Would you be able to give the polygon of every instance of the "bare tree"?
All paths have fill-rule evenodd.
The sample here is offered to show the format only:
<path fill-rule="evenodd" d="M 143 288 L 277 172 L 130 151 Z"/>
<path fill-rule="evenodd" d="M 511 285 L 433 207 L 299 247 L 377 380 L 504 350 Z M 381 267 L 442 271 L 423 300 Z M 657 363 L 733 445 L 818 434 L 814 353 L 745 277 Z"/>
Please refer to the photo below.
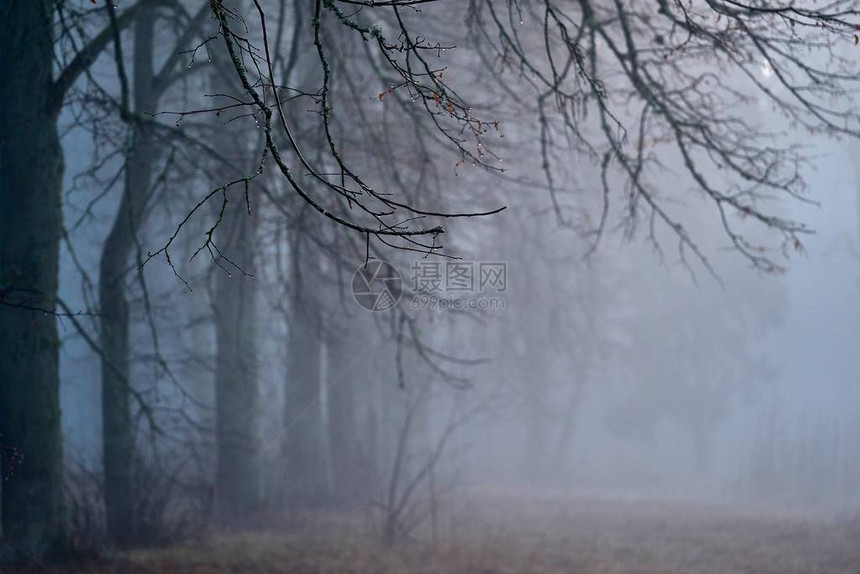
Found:
<path fill-rule="evenodd" d="M 685 185 L 711 200 L 731 245 L 759 269 L 777 272 L 780 268 L 771 255 L 746 237 L 745 220 L 777 233 L 786 248 L 800 248 L 804 225 L 781 218 L 768 204 L 774 196 L 803 199 L 803 154 L 795 145 L 773 143 L 773 135 L 755 126 L 735 103 L 764 97 L 793 125 L 810 131 L 853 136 L 860 134 L 850 93 L 856 77 L 854 61 L 841 55 L 835 40 L 851 46 L 859 14 L 852 0 L 840 0 L 821 7 L 800 7 L 789 1 L 766 7 L 753 3 L 707 1 L 691 6 L 677 0 L 650 6 L 619 0 L 600 2 L 582 0 L 563 6 L 550 0 L 525 4 L 510 0 L 471 0 L 463 13 L 464 23 L 480 38 L 476 48 L 495 69 L 502 91 L 537 114 L 546 177 L 559 221 L 599 238 L 606 226 L 614 188 L 625 189 L 622 215 L 626 230 L 632 233 L 642 220 L 656 244 L 656 227 L 661 223 L 676 236 L 682 260 L 689 252 L 710 270 L 710 262 L 691 233 L 675 216 L 654 178 L 675 157 L 684 165 Z M 323 78 L 316 96 L 335 176 L 312 164 L 283 112 L 289 87 L 281 84 L 272 63 L 279 47 L 267 31 L 267 9 L 258 1 L 251 12 L 260 31 L 254 37 L 236 32 L 238 16 L 216 0 L 211 5 L 249 99 L 236 102 L 258 116 L 267 139 L 266 153 L 293 190 L 323 216 L 384 243 L 399 237 L 403 247 L 435 251 L 435 243 L 415 245 L 416 238 L 439 236 L 441 227 L 406 228 L 406 216 L 393 225 L 384 223 L 395 213 L 444 217 L 444 213 L 422 210 L 377 191 L 349 166 L 332 134 L 330 118 L 338 111 L 329 91 L 336 80 L 323 39 L 330 21 L 368 45 L 367 55 L 392 82 L 379 99 L 401 95 L 413 101 L 444 144 L 450 144 L 463 159 L 499 171 L 486 160 L 493 155 L 481 137 L 494 122 L 474 117 L 473 106 L 443 80 L 443 69 L 428 62 L 427 55 L 451 48 L 425 39 L 420 33 L 438 1 L 316 0 L 312 16 L 313 46 Z M 594 225 L 572 220 L 568 207 L 559 203 L 550 160 L 565 150 L 554 145 L 562 138 L 601 166 L 604 206 Z M 337 204 L 311 193 L 290 167 L 286 154 L 293 156 L 312 179 L 332 191 L 330 198 L 368 218 L 371 225 L 343 215 Z M 523 82 L 522 89 L 507 80 L 514 70 Z M 732 81 L 721 81 L 712 70 L 728 74 Z M 835 95 L 846 96 L 844 105 L 832 103 Z M 385 36 L 389 25 L 397 41 Z M 355 7 L 348 15 L 341 6 Z"/>
<path fill-rule="evenodd" d="M 566 151 L 553 145 L 559 141 L 570 142 L 569 151 L 583 153 L 600 166 L 604 205 L 595 225 L 575 219 L 575 212 L 552 192 L 557 216 L 562 223 L 583 228 L 597 240 L 608 225 L 610 199 L 624 190 L 620 206 L 623 228 L 629 233 L 644 225 L 655 245 L 660 224 L 677 237 L 680 259 L 691 254 L 710 270 L 708 257 L 698 246 L 692 228 L 684 224 L 670 205 L 673 196 L 658 179 L 675 163 L 682 167 L 679 185 L 711 201 L 731 246 L 763 272 L 782 269 L 770 252 L 746 234 L 757 225 L 782 238 L 784 249 L 801 249 L 806 226 L 780 217 L 773 199 L 790 198 L 805 201 L 803 171 L 808 166 L 801 149 L 786 135 L 791 129 L 857 137 L 857 111 L 851 96 L 857 77 L 855 60 L 842 51 L 856 44 L 857 2 L 839 1 L 822 5 L 784 1 L 774 3 L 661 0 L 653 4 L 620 0 L 604 1 L 582 0 L 564 5 L 550 0 L 528 3 L 470 0 L 469 25 L 486 39 L 483 49 L 498 62 L 500 82 L 516 69 L 532 88 L 512 95 L 534 108 L 539 118 L 543 166 L 551 192 L 555 189 L 553 160 Z M 765 101 L 791 128 L 773 134 L 758 123 L 748 105 Z M 519 25 L 541 26 L 535 35 Z"/>
<path fill-rule="evenodd" d="M 0 440 L 3 444 L 5 481 L 2 487 L 2 518 L 3 544 L 12 549 L 11 556 L 41 560 L 63 552 L 67 545 L 62 488 L 62 443 L 60 431 L 57 318 L 58 259 L 63 230 L 61 192 L 64 164 L 57 123 L 65 97 L 113 37 L 108 25 L 92 38 L 75 38 L 70 32 L 57 34 L 56 23 L 69 18 L 92 20 L 97 13 L 71 14 L 61 2 L 41 1 L 4 3 L 0 13 L 11 29 L 0 41 L 0 63 L 4 72 L 0 94 L 5 102 L 0 117 L 0 196 L 5 206 L 0 217 L 0 259 L 3 265 L 0 280 L 0 345 L 4 349 L 0 361 Z M 136 12 L 136 4 L 118 17 L 117 27 L 126 27 Z M 53 75 L 58 55 L 61 71 Z"/>
<path fill-rule="evenodd" d="M 130 384 L 129 309 L 126 293 L 126 281 L 130 270 L 137 269 L 142 261 L 142 247 L 139 235 L 159 176 L 157 172 L 167 147 L 173 144 L 153 119 L 163 97 L 175 83 L 184 61 L 183 52 L 198 34 L 207 11 L 203 7 L 191 16 L 171 8 L 163 9 L 154 2 L 143 2 L 132 24 L 133 49 L 128 75 L 122 38 L 115 7 L 107 5 L 112 30 L 115 59 L 120 92 L 117 100 L 103 102 L 108 106 L 115 106 L 121 119 L 129 126 L 124 150 L 124 188 L 113 224 L 103 246 L 99 270 L 100 343 L 102 350 L 102 425 L 107 527 L 114 543 L 124 547 L 132 544 L 136 537 L 132 467 L 135 440 L 132 421 Z M 158 23 L 172 19 L 182 23 L 172 48 L 163 59 L 156 44 L 166 38 L 156 32 Z M 144 298 L 149 297 L 139 269 L 137 278 L 142 282 Z M 107 98 L 107 89 L 100 92 Z"/>

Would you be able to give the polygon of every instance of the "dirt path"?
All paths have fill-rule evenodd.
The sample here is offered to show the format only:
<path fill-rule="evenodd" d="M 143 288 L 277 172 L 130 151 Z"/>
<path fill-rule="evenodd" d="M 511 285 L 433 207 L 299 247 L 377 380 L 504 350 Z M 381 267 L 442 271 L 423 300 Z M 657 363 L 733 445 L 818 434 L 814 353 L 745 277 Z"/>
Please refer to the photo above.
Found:
<path fill-rule="evenodd" d="M 628 502 L 584 498 L 496 496 L 459 501 L 453 514 L 444 516 L 439 529 L 444 532 L 435 548 L 424 538 L 389 548 L 379 544 L 362 518 L 317 514 L 294 517 L 290 529 L 211 535 L 198 542 L 170 548 L 141 551 L 98 564 L 83 564 L 46 572 L 141 573 L 295 573 L 366 574 L 387 573 L 444 574 L 574 573 L 591 574 L 676 574 L 680 573 L 727 574 L 860 574 L 860 522 L 815 521 L 794 517 L 674 503 Z"/>

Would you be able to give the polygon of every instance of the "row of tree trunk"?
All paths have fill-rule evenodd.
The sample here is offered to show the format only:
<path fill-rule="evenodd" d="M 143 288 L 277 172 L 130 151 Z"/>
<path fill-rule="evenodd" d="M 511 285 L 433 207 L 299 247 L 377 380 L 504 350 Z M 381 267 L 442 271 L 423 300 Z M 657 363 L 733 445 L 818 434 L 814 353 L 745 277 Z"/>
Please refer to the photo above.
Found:
<path fill-rule="evenodd" d="M 107 530 L 115 546 L 130 546 L 139 538 L 132 476 L 135 452 L 133 388 L 131 372 L 129 278 L 139 272 L 140 232 L 144 226 L 157 170 L 164 160 L 163 146 L 147 113 L 158 111 L 165 89 L 164 76 L 172 70 L 156 70 L 158 15 L 155 2 L 142 0 L 119 21 L 114 19 L 68 67 L 54 76 L 56 2 L 51 0 L 5 3 L 1 12 L 9 32 L 0 36 L 0 204 L 0 350 L 0 485 L 2 516 L 2 559 L 46 560 L 64 555 L 69 549 L 67 516 L 63 500 L 63 444 L 60 420 L 58 315 L 68 311 L 58 299 L 60 243 L 64 235 L 62 192 L 64 162 L 57 123 L 65 94 L 101 53 L 113 45 L 118 62 L 123 62 L 119 34 L 132 21 L 131 82 L 124 78 L 120 113 L 128 127 L 124 150 L 125 175 L 122 195 L 101 254 L 99 266 L 98 315 L 101 374 L 103 462 Z M 221 248 L 240 267 L 216 275 L 213 309 L 217 349 L 215 385 L 217 455 L 214 481 L 218 507 L 224 517 L 237 521 L 260 510 L 262 491 L 259 445 L 257 362 L 257 297 L 255 280 L 255 218 L 246 214 L 244 202 L 231 202 L 217 237 Z M 288 355 L 292 366 L 286 406 L 286 450 L 290 465 L 294 503 L 318 504 L 349 488 L 335 488 L 332 461 L 349 461 L 350 446 L 331 437 L 348 436 L 351 416 L 349 390 L 335 394 L 327 417 L 320 406 L 323 343 L 320 314 L 296 295 Z M 212 89 L 227 91 L 228 75 L 217 65 L 222 57 L 213 43 Z M 245 153 L 241 137 L 229 138 L 238 155 Z M 341 359 L 333 341 L 330 356 Z"/>
<path fill-rule="evenodd" d="M 209 9 L 204 5 L 189 19 L 186 31 L 164 25 L 170 11 L 156 0 L 141 0 L 117 14 L 108 6 L 109 23 L 55 75 L 59 2 L 48 0 L 5 3 L 0 11 L 9 31 L 0 36 L 0 308 L 0 507 L 2 511 L 1 558 L 47 560 L 69 551 L 68 523 L 63 494 L 63 460 L 59 392 L 59 316 L 72 313 L 58 298 L 60 244 L 64 236 L 62 193 L 64 162 L 58 126 L 65 95 L 105 51 L 112 51 L 121 93 L 116 101 L 103 106 L 124 123 L 126 136 L 121 144 L 124 172 L 122 192 L 101 249 L 98 272 L 97 336 L 88 339 L 100 358 L 103 484 L 107 532 L 114 547 L 132 547 L 144 534 L 134 476 L 140 438 L 136 433 L 135 417 L 148 408 L 135 384 L 133 281 L 142 279 L 143 241 L 170 147 L 164 126 L 151 115 L 164 107 L 173 80 L 179 78 L 205 94 L 242 94 L 224 47 L 202 29 Z M 398 418 L 381 376 L 370 369 L 362 329 L 373 329 L 370 321 L 351 322 L 330 312 L 340 297 L 319 249 L 319 230 L 296 219 L 289 230 L 290 290 L 281 458 L 285 471 L 278 501 L 271 494 L 277 489 L 265 484 L 260 436 L 260 315 L 263 305 L 255 276 L 265 250 L 260 249 L 258 207 L 232 190 L 223 211 L 213 210 L 220 222 L 214 236 L 211 318 L 216 348 L 213 373 L 215 418 L 214 499 L 223 524 L 239 526 L 270 504 L 290 508 L 351 505 L 378 495 L 381 460 L 405 456 L 380 429 L 395 427 Z M 260 157 L 251 131 L 214 113 L 208 133 L 216 134 L 219 158 L 209 157 L 204 172 L 213 188 L 254 170 Z M 181 54 L 196 45 L 210 56 L 203 76 L 191 75 Z M 317 124 L 306 130 L 317 135 L 322 150 L 326 144 Z M 294 73 L 321 74 L 316 64 L 311 71 Z M 175 45 L 161 47 L 168 37 Z"/>

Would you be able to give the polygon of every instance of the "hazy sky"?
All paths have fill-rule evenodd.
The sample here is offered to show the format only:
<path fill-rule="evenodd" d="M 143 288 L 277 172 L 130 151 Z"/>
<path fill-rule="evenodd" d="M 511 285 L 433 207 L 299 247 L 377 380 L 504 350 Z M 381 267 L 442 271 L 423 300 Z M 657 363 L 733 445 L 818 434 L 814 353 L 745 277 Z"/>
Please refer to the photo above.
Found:
<path fill-rule="evenodd" d="M 783 367 L 779 387 L 796 396 L 798 401 L 838 412 L 840 408 L 856 409 L 860 379 L 860 253 L 858 191 L 858 171 L 854 168 L 860 147 L 849 144 L 830 143 L 825 145 L 817 169 L 809 178 L 812 196 L 821 202 L 821 208 L 794 205 L 792 209 L 795 216 L 808 223 L 818 233 L 806 241 L 807 255 L 792 257 L 790 269 L 784 279 L 789 303 L 785 322 L 771 337 L 773 356 Z"/>

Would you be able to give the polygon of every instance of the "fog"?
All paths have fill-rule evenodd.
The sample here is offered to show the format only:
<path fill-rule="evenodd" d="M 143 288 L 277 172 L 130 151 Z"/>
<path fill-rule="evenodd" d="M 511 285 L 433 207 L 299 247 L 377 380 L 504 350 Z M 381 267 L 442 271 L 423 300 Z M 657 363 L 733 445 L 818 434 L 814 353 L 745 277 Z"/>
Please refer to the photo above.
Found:
<path fill-rule="evenodd" d="M 587 1 L 551 29 L 552 12 L 513 2 L 428 3 L 419 7 L 273 2 L 237 3 L 223 17 L 187 2 L 173 21 L 169 7 L 149 8 L 92 62 L 57 118 L 64 162 L 58 286 L 50 311 L 0 290 L 7 315 L 32 313 L 31 326 L 0 317 L 2 329 L 39 329 L 39 321 L 57 322 L 62 448 L 63 523 L 75 550 L 47 562 L 29 545 L 22 568 L 51 564 L 57 571 L 490 572 L 853 572 L 860 562 L 855 545 L 860 509 L 860 306 L 860 177 L 851 81 L 841 77 L 855 52 L 810 33 L 798 61 L 833 73 L 821 95 L 839 121 L 821 123 L 786 103 L 793 93 L 780 74 L 799 67 L 781 51 L 733 61 L 666 28 L 642 15 L 632 32 L 651 38 L 635 53 L 656 76 L 641 76 L 612 40 L 630 33 L 612 22 L 638 21 L 633 3 L 593 2 L 606 19 L 598 26 Z M 116 25 L 116 14 L 74 3 L 75 30 L 57 38 L 55 76 L 76 54 L 73 40 Z M 754 8 L 722 32 L 744 49 L 762 33 Z M 149 101 L 143 85 L 178 52 L 174 83 Z M 31 460 L 8 438 L 0 466 L 6 474 Z M 15 547 L 16 507 L 4 497 L 4 537 Z M 107 254 L 123 232 L 127 240 L 113 272 Z M 563 23 L 585 31 L 572 49 Z M 202 22 L 199 33 L 181 35 L 190 22 Z M 710 23 L 710 3 L 694 3 Z M 112 308 L 108 284 L 120 287 Z M 17 417 L 10 401 L 0 417 Z"/>

